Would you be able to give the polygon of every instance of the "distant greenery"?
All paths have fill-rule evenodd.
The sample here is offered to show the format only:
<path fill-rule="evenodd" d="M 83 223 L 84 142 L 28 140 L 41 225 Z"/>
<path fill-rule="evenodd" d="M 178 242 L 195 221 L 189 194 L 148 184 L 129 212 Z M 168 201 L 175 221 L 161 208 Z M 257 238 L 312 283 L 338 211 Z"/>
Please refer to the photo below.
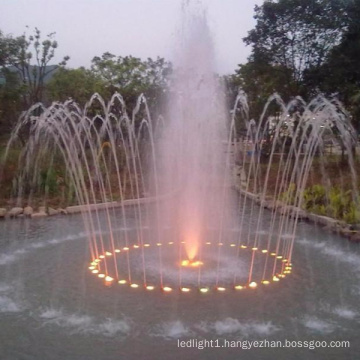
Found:
<path fill-rule="evenodd" d="M 94 93 L 99 93 L 107 102 L 115 92 L 119 92 L 123 97 L 130 115 L 135 106 L 139 95 L 144 94 L 151 112 L 156 115 L 165 111 L 163 107 L 169 83 L 169 77 L 173 71 L 171 63 L 162 58 L 142 60 L 132 56 L 116 56 L 108 52 L 104 53 L 101 57 L 94 56 L 90 70 L 83 67 L 75 69 L 65 68 L 69 57 L 65 57 L 59 64 L 51 65 L 58 44 L 54 39 L 55 33 L 50 33 L 43 41 L 40 30 L 36 28 L 31 36 L 26 34 L 16 37 L 5 35 L 0 29 L 0 132 L 9 133 L 14 126 L 22 111 L 26 110 L 39 101 L 48 106 L 54 101 L 62 102 L 71 99 L 83 107 Z M 23 136 L 22 141 L 26 142 L 26 134 L 19 134 Z"/>
<path fill-rule="evenodd" d="M 252 51 L 247 63 L 239 65 L 235 73 L 226 77 L 228 92 L 233 99 L 239 86 L 247 93 L 250 104 L 250 118 L 258 119 L 269 96 L 275 92 L 279 93 L 285 102 L 299 95 L 308 101 L 320 92 L 328 96 L 336 95 L 344 103 L 346 108 L 350 110 L 355 127 L 360 131 L 360 69 L 359 65 L 360 53 L 360 2 L 356 0 L 267 0 L 261 6 L 255 5 L 255 15 L 256 25 L 243 40 L 248 45 L 252 46 Z"/>
<path fill-rule="evenodd" d="M 303 209 L 315 214 L 327 216 L 350 223 L 360 223 L 360 213 L 359 208 L 354 198 L 352 190 L 343 190 L 336 186 L 328 188 L 319 184 L 315 184 L 305 189 L 302 195 L 301 203 Z M 282 194 L 281 199 L 289 204 L 296 205 L 299 201 L 296 197 L 296 191 L 295 184 L 292 184 L 287 191 Z"/>

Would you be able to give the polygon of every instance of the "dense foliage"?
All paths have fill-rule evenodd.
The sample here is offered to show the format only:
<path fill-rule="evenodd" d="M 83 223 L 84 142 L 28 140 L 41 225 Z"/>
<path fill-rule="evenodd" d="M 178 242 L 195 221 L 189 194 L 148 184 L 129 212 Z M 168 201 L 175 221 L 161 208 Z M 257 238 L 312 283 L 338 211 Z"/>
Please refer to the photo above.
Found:
<path fill-rule="evenodd" d="M 267 0 L 260 6 L 255 7 L 256 26 L 248 34 L 244 39 L 245 44 L 252 46 L 252 51 L 247 63 L 239 65 L 234 75 L 228 78 L 229 86 L 235 88 L 242 87 L 248 95 L 250 103 L 251 117 L 258 118 L 269 96 L 275 92 L 279 93 L 285 101 L 299 95 L 308 100 L 321 91 L 328 96 L 337 95 L 352 112 L 354 125 L 359 124 L 360 108 L 360 76 L 358 62 L 360 54 L 360 2 L 356 0 Z"/>

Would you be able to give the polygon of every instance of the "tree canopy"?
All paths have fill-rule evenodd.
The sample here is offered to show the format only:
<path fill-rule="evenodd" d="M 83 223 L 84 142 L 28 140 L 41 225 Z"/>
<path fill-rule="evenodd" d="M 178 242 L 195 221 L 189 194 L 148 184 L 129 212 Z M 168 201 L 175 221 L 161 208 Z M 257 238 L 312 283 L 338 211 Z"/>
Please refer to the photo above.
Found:
<path fill-rule="evenodd" d="M 243 40 L 248 45 L 252 45 L 252 51 L 247 63 L 239 66 L 233 81 L 242 87 L 248 95 L 254 112 L 253 116 L 258 116 L 267 99 L 272 93 L 278 92 L 286 102 L 292 97 L 300 95 L 306 100 L 320 92 L 330 95 L 335 92 L 342 93 L 339 97 L 349 104 L 359 90 L 358 74 L 357 58 L 359 60 L 359 2 L 355 0 L 267 0 L 260 6 L 255 6 L 255 15 L 256 25 Z"/>

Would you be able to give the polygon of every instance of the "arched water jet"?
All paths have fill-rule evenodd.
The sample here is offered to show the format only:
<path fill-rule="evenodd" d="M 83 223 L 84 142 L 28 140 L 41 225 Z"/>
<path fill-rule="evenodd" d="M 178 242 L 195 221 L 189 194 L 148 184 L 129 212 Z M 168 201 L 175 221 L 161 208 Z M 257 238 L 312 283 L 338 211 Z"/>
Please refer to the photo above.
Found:
<path fill-rule="evenodd" d="M 345 113 L 336 102 L 327 100 L 320 96 L 307 105 L 299 97 L 286 104 L 276 93 L 270 98 L 259 120 L 249 120 L 246 96 L 241 91 L 237 97 L 230 120 L 225 109 L 223 92 L 215 75 L 213 46 L 205 14 L 198 13 L 185 20 L 173 80 L 168 112 L 163 120 L 152 120 L 145 97 L 139 98 L 131 115 L 127 115 L 125 102 L 120 94 L 115 94 L 107 104 L 98 94 L 94 94 L 83 109 L 74 103 L 54 104 L 47 109 L 38 104 L 20 118 L 7 149 L 24 126 L 30 128 L 29 142 L 22 151 L 19 168 L 23 169 L 23 183 L 27 174 L 36 180 L 44 152 L 51 153 L 49 165 L 55 155 L 62 156 L 67 175 L 82 211 L 85 227 L 88 233 L 91 262 L 101 263 L 101 276 L 108 282 L 112 279 L 143 287 L 200 289 L 255 288 L 257 284 L 276 282 L 289 271 L 303 193 L 307 185 L 314 158 L 321 147 L 325 131 L 334 133 L 333 124 L 342 136 L 349 155 L 353 186 L 356 179 L 350 147 L 353 130 Z M 235 118 L 239 115 L 248 127 L 241 146 L 233 145 L 238 135 Z M 234 181 L 230 175 L 235 161 L 241 167 L 242 181 Z M 275 102 L 280 110 L 277 122 L 272 124 L 270 108 Z M 269 195 L 274 203 L 268 218 L 265 208 Z M 285 126 L 292 143 L 286 144 L 283 134 Z M 232 185 L 240 187 L 240 198 L 231 190 Z M 296 110 L 298 115 L 296 128 L 287 122 L 294 122 Z M 135 259 L 133 249 L 137 249 L 141 256 Z M 233 151 L 241 153 L 241 157 L 235 160 Z M 134 229 L 128 229 L 128 224 L 135 222 Z M 270 182 L 273 178 L 276 182 L 272 190 Z M 271 142 L 266 140 L 271 129 Z M 118 222 L 126 229 L 119 230 Z M 45 144 L 45 150 L 39 147 Z"/>

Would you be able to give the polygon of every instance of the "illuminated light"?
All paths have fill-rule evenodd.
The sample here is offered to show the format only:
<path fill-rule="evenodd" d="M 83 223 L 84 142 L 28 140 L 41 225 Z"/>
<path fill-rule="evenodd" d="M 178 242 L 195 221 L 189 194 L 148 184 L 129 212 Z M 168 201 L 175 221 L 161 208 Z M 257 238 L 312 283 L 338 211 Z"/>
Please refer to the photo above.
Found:
<path fill-rule="evenodd" d="M 256 288 L 257 287 L 257 283 L 253 281 L 254 282 L 249 283 L 249 287 L 252 288 Z"/>
<path fill-rule="evenodd" d="M 105 274 L 98 274 L 98 277 L 101 278 L 105 278 Z"/>
<path fill-rule="evenodd" d="M 273 279 L 271 279 L 275 282 L 279 281 L 280 280 L 277 276 L 273 276 Z"/>
<path fill-rule="evenodd" d="M 106 282 L 112 282 L 114 279 L 112 277 L 108 276 L 106 276 L 105 279 Z"/>
<path fill-rule="evenodd" d="M 272 256 L 276 256 L 277 254 L 273 252 L 269 254 Z"/>
<path fill-rule="evenodd" d="M 181 263 L 182 266 L 188 266 L 190 263 L 190 261 L 188 260 L 183 260 Z"/>
<path fill-rule="evenodd" d="M 105 256 L 112 256 L 113 254 L 112 253 L 107 251 L 105 254 L 107 255 Z"/>
<path fill-rule="evenodd" d="M 171 292 L 172 290 L 172 288 L 170 287 L 165 286 L 164 288 L 163 286 L 163 291 L 166 292 Z"/>
<path fill-rule="evenodd" d="M 100 259 L 95 259 L 94 261 L 95 263 L 99 263 L 100 261 Z"/>
<path fill-rule="evenodd" d="M 146 289 L 150 291 L 154 290 L 155 288 L 155 287 L 151 285 L 147 285 L 149 286 L 146 286 Z"/>
<path fill-rule="evenodd" d="M 172 245 L 174 244 L 174 242 L 170 242 L 167 244 Z"/>
<path fill-rule="evenodd" d="M 185 241 L 181 241 L 181 244 L 185 244 Z"/>
<path fill-rule="evenodd" d="M 99 263 L 94 261 L 90 263 L 92 266 L 97 266 L 98 264 Z"/>
<path fill-rule="evenodd" d="M 162 244 L 160 243 L 155 244 L 158 246 L 162 246 Z"/>
<path fill-rule="evenodd" d="M 129 247 L 124 247 L 123 249 L 124 251 L 128 251 L 129 249 Z"/>
<path fill-rule="evenodd" d="M 240 246 L 242 249 L 246 249 L 248 247 L 246 245 L 242 245 Z"/>
<path fill-rule="evenodd" d="M 133 288 L 137 288 L 140 286 L 138 284 L 134 283 L 133 282 L 130 286 Z"/>
<path fill-rule="evenodd" d="M 180 289 L 182 290 L 180 291 L 185 292 L 190 292 L 190 288 L 184 287 Z"/>
<path fill-rule="evenodd" d="M 230 244 L 230 247 L 235 247 L 237 245 L 235 244 Z"/>
<path fill-rule="evenodd" d="M 282 273 L 287 274 L 291 274 L 291 272 L 292 271 L 286 270 Z"/>
<path fill-rule="evenodd" d="M 292 267 L 288 266 L 287 267 L 286 265 L 285 270 L 292 270 Z"/>
<path fill-rule="evenodd" d="M 143 245 L 145 246 L 143 247 L 149 247 L 151 245 L 147 243 Z"/>
<path fill-rule="evenodd" d="M 266 285 L 270 284 L 270 281 L 266 280 L 264 280 L 263 279 L 262 284 Z"/>
<path fill-rule="evenodd" d="M 88 269 L 90 270 L 94 270 L 95 268 L 95 266 L 89 266 Z"/>
<path fill-rule="evenodd" d="M 119 249 L 115 249 L 115 251 L 114 249 L 115 253 L 120 253 L 122 251 Z"/>
<path fill-rule="evenodd" d="M 284 278 L 287 276 L 283 274 L 279 274 L 278 277 L 280 278 Z"/>
<path fill-rule="evenodd" d="M 96 269 L 91 271 L 93 272 L 92 273 L 96 274 L 100 271 Z"/>
<path fill-rule="evenodd" d="M 252 250 L 255 251 L 259 249 L 257 247 L 253 247 Z"/>
<path fill-rule="evenodd" d="M 222 246 L 224 244 L 221 242 L 217 244 L 220 246 Z"/>
<path fill-rule="evenodd" d="M 121 284 L 125 284 L 128 282 L 125 280 L 119 280 L 118 283 Z"/>
<path fill-rule="evenodd" d="M 211 242 L 206 242 L 206 245 L 211 245 Z"/>
<path fill-rule="evenodd" d="M 204 264 L 202 263 L 204 262 L 197 260 L 184 260 L 181 262 L 181 266 L 188 267 L 198 267 Z"/>
<path fill-rule="evenodd" d="M 282 261 L 283 263 L 284 261 L 284 263 L 288 261 L 285 257 Z"/>
<path fill-rule="evenodd" d="M 240 290 L 244 289 L 244 286 L 240 285 L 236 285 L 235 288 L 236 290 Z"/>
<path fill-rule="evenodd" d="M 261 251 L 263 252 L 261 253 L 267 253 L 269 251 L 265 249 Z"/>
<path fill-rule="evenodd" d="M 279 259 L 282 259 L 282 256 L 280 255 L 275 258 Z"/>
<path fill-rule="evenodd" d="M 206 293 L 210 290 L 207 288 L 201 288 L 198 290 L 202 293 Z"/>
<path fill-rule="evenodd" d="M 136 245 L 132 246 L 136 249 L 139 248 L 139 245 L 134 244 Z"/>
<path fill-rule="evenodd" d="M 100 255 L 99 257 L 100 259 L 104 259 L 106 257 L 104 255 Z"/>
<path fill-rule="evenodd" d="M 224 292 L 226 289 L 227 288 L 221 287 L 217 287 L 217 290 L 221 292 Z"/>

